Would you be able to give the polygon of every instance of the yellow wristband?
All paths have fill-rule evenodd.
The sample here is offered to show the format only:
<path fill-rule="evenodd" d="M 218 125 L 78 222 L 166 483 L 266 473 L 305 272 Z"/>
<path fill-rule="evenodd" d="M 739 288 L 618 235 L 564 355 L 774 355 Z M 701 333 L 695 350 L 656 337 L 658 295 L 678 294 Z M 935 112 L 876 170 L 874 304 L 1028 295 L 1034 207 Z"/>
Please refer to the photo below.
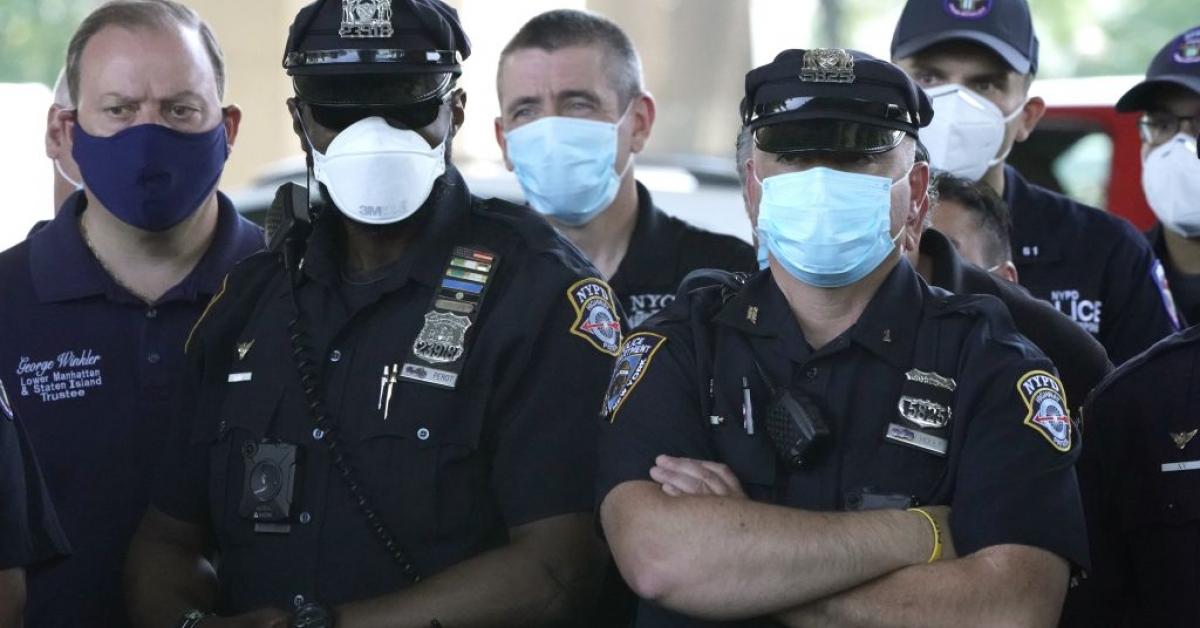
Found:
<path fill-rule="evenodd" d="M 941 558 L 943 546 L 942 545 L 940 528 L 932 515 L 922 508 L 909 508 L 907 512 L 914 512 L 919 514 L 925 518 L 931 525 L 933 533 L 933 549 L 927 563 L 935 562 Z"/>

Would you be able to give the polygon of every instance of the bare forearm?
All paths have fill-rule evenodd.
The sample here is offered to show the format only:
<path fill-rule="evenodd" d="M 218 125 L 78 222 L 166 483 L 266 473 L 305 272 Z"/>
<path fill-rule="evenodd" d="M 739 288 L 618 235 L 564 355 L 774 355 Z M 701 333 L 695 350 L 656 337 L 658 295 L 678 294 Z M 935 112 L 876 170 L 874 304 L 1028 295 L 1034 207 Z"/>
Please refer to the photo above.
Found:
<path fill-rule="evenodd" d="M 567 624 L 580 618 L 593 602 L 604 562 L 604 550 L 591 531 L 591 515 L 570 515 L 577 520 L 580 531 L 574 538 L 540 547 L 529 547 L 533 543 L 516 541 L 463 562 L 400 592 L 344 605 L 336 610 L 338 628 L 428 628 L 435 619 L 442 625 L 463 628 L 504 625 L 535 626 Z"/>
<path fill-rule="evenodd" d="M 24 569 L 18 568 L 0 570 L 0 626 L 18 628 L 23 627 L 23 615 L 26 598 L 26 591 Z"/>
<path fill-rule="evenodd" d="M 132 623 L 139 628 L 158 628 L 175 625 L 186 610 L 194 608 L 210 612 L 215 608 L 217 593 L 217 581 L 215 571 L 207 559 L 197 551 L 165 540 L 153 533 L 146 533 L 142 528 L 132 541 L 126 565 L 125 588 Z"/>
<path fill-rule="evenodd" d="M 1030 558 L 1028 552 L 1043 552 L 1021 547 L 1022 556 L 984 550 L 969 557 L 902 569 L 864 585 L 803 607 L 779 617 L 785 625 L 811 627 L 837 626 L 841 627 L 900 628 L 917 625 L 931 627 L 988 626 L 1052 627 L 1057 623 L 1067 585 L 1068 571 L 1065 561 L 1047 554 Z"/>
<path fill-rule="evenodd" d="M 724 497 L 666 496 L 654 483 L 630 482 L 613 489 L 602 508 L 603 525 L 623 575 L 639 595 L 676 610 L 708 619 L 736 619 L 777 613 L 859 585 L 906 566 L 924 562 L 933 546 L 928 524 L 914 514 L 895 510 L 854 513 L 816 513 Z"/>

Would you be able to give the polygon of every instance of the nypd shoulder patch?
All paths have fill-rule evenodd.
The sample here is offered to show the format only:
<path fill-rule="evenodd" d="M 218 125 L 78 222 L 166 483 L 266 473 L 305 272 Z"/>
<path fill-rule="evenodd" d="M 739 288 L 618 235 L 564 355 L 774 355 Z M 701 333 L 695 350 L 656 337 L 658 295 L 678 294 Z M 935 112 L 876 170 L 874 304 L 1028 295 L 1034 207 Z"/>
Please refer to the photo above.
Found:
<path fill-rule="evenodd" d="M 1027 407 L 1027 414 L 1023 423 L 1038 432 L 1057 450 L 1064 453 L 1070 451 L 1072 444 L 1072 424 L 1064 388 L 1059 379 L 1050 373 L 1040 370 L 1026 372 L 1018 379 L 1016 388 Z"/>
<path fill-rule="evenodd" d="M 14 418 L 14 412 L 12 408 L 11 402 L 2 381 L 0 381 L 0 417 L 12 421 Z"/>
<path fill-rule="evenodd" d="M 1150 271 L 1151 278 L 1159 291 L 1163 301 L 1165 309 L 1175 330 L 1181 329 L 1181 322 L 1179 316 L 1178 311 L 1166 274 L 1165 269 L 1161 261 L 1156 259 L 1153 264 Z"/>
<path fill-rule="evenodd" d="M 571 327 L 571 333 L 584 339 L 601 352 L 616 356 L 621 346 L 622 334 L 618 311 L 611 288 L 602 279 L 588 278 L 573 284 L 567 291 L 567 296 L 576 313 L 576 318 Z"/>
<path fill-rule="evenodd" d="M 626 340 L 616 361 L 613 373 L 606 393 L 601 415 L 608 417 L 610 422 L 614 420 L 617 412 L 645 374 L 656 352 L 665 343 L 666 338 L 658 334 L 647 332 L 640 332 L 631 336 Z"/>

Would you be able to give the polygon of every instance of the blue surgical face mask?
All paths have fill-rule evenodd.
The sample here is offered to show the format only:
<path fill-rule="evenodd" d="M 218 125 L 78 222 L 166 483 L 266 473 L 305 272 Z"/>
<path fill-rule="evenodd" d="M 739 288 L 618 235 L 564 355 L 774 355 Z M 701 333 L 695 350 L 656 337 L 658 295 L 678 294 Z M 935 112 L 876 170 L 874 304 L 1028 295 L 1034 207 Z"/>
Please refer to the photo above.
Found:
<path fill-rule="evenodd" d="M 527 200 L 537 212 L 571 226 L 581 226 L 587 224 L 611 204 L 617 195 L 624 172 L 615 171 L 618 146 L 618 128 L 628 114 L 628 109 L 616 123 L 566 117 L 545 117 L 505 133 L 508 157 Z M 626 172 L 633 160 L 631 155 L 625 167 Z"/>
<path fill-rule="evenodd" d="M 891 189 L 895 184 L 889 178 L 817 167 L 808 170 L 772 176 L 761 181 L 762 195 L 757 226 L 759 241 L 789 274 L 805 284 L 826 288 L 843 287 L 857 282 L 874 270 L 892 253 L 902 231 L 894 237 L 890 235 Z"/>
<path fill-rule="evenodd" d="M 123 222 L 144 231 L 161 232 L 176 226 L 194 213 L 216 186 L 229 153 L 225 125 L 221 123 L 206 133 L 185 133 L 155 124 L 144 124 L 130 127 L 110 137 L 91 136 L 77 123 L 74 128 L 72 155 L 77 163 L 85 185 L 106 209 Z"/>

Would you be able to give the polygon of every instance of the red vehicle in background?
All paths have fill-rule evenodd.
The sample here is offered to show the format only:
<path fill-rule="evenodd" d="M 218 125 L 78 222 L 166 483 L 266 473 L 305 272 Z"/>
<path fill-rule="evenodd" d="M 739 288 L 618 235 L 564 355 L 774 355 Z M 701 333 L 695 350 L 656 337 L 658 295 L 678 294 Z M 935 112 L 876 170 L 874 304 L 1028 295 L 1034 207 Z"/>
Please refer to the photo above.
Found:
<path fill-rule="evenodd" d="M 1007 161 L 1033 182 L 1128 219 L 1140 230 L 1148 229 L 1155 220 L 1141 189 L 1141 171 L 1140 140 L 1137 124 L 1140 113 L 1117 113 L 1113 105 L 1130 88 L 1142 80 L 1143 76 L 1106 76 L 1088 78 L 1036 80 L 1030 94 L 1040 96 L 1047 102 L 1046 114 L 1036 130 L 1027 141 L 1016 145 Z"/>

